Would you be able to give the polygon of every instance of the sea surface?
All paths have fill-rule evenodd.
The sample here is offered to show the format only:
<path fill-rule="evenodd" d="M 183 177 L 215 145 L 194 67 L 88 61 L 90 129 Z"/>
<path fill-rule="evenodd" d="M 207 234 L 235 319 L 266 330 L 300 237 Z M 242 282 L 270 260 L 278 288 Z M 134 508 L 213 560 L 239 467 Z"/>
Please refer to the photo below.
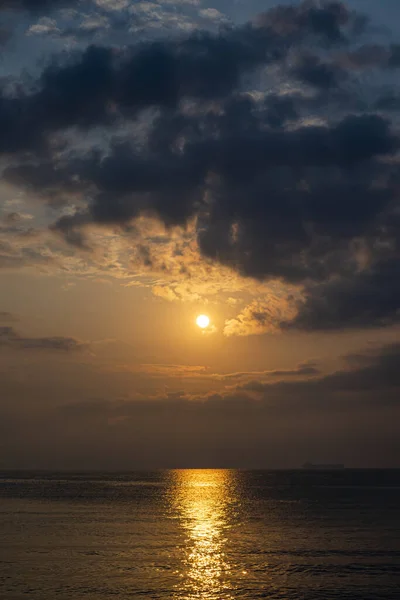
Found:
<path fill-rule="evenodd" d="M 0 600 L 62 600 L 193 599 L 214 600 L 263 598 L 293 600 L 400 600 L 400 471 L 347 470 L 330 472 L 280 471 L 188 470 L 112 474 L 98 473 L 0 473 Z"/>

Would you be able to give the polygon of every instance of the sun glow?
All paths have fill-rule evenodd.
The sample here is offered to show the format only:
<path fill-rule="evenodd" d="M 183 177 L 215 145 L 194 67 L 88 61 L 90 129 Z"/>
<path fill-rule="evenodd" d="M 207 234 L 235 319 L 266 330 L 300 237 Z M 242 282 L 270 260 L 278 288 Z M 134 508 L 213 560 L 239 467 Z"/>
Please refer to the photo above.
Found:
<path fill-rule="evenodd" d="M 204 329 L 208 327 L 210 323 L 210 320 L 208 316 L 204 315 L 199 315 L 196 319 L 196 323 L 199 328 Z"/>

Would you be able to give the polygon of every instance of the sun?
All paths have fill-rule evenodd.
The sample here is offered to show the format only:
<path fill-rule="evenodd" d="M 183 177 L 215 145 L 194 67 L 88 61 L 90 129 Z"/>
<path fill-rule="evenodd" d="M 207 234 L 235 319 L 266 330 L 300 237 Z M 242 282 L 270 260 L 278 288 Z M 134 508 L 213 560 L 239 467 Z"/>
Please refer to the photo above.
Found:
<path fill-rule="evenodd" d="M 203 314 L 201 315 L 199 315 L 196 319 L 196 325 L 202 329 L 204 329 L 208 327 L 210 323 L 210 320 L 208 316 Z"/>

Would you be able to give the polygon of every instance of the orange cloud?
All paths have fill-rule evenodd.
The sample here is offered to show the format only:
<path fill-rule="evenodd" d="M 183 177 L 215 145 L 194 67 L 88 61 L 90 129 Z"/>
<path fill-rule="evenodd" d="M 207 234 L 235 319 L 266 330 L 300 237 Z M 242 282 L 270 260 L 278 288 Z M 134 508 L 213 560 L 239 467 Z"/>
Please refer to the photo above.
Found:
<path fill-rule="evenodd" d="M 282 321 L 289 321 L 296 316 L 297 310 L 293 296 L 287 296 L 283 289 L 280 293 L 270 291 L 264 298 L 255 300 L 245 307 L 235 318 L 227 320 L 223 331 L 225 336 L 237 336 L 258 335 L 268 333 L 276 333 L 280 331 L 279 326 Z"/>

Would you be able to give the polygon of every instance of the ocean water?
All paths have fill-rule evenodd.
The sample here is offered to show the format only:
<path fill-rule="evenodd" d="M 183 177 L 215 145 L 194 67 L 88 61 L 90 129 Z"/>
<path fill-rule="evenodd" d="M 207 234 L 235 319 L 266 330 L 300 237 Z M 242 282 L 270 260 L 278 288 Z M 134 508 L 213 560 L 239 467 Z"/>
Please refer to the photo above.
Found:
<path fill-rule="evenodd" d="M 286 471 L 184 470 L 120 474 L 0 473 L 0 600 L 62 600 L 193 599 L 214 600 L 263 598 L 293 600 L 355 600 L 400 599 L 400 471 L 342 471 L 326 472 Z"/>

